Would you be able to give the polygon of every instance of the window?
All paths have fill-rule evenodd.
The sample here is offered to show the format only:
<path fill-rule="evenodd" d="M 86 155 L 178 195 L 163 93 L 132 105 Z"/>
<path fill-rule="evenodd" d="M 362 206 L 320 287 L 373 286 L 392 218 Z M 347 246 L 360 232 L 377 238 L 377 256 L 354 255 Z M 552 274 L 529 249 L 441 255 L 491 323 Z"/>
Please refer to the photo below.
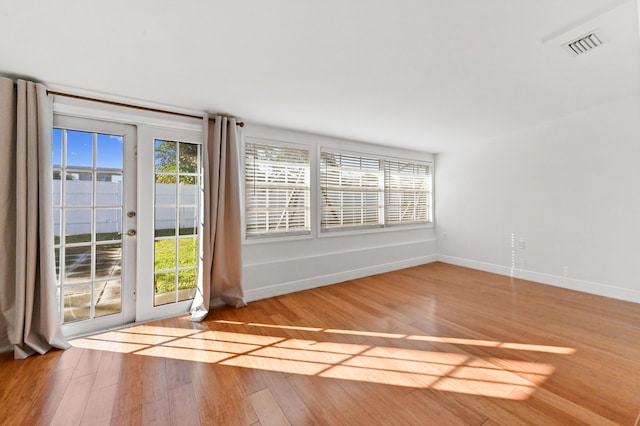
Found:
<path fill-rule="evenodd" d="M 247 142 L 245 148 L 246 237 L 255 237 L 310 234 L 310 167 L 308 150 L 264 143 Z"/>
<path fill-rule="evenodd" d="M 431 223 L 431 167 L 429 163 L 401 159 L 379 158 L 372 155 L 364 155 L 352 153 L 345 153 L 329 150 L 321 150 L 320 161 L 320 187 L 322 195 L 321 218 L 321 231 L 369 228 L 404 224 Z"/>
<path fill-rule="evenodd" d="M 431 180 L 431 167 L 424 163 L 419 163 L 402 160 L 385 160 L 385 221 L 386 225 L 413 223 L 430 222 Z"/>
<path fill-rule="evenodd" d="M 384 225 L 384 174 L 380 159 L 354 154 L 348 154 L 322 150 L 320 158 L 320 181 L 322 197 L 321 218 L 321 229 L 325 231 L 338 228 L 351 228 L 380 227 Z"/>
<path fill-rule="evenodd" d="M 431 203 L 432 169 L 431 163 L 404 159 L 400 159 L 321 148 L 319 155 L 319 219 L 321 232 L 365 229 L 412 224 L 422 224 L 431 222 Z M 277 142 L 248 138 L 245 145 L 245 233 L 247 238 L 310 234 L 310 154 L 308 149 Z"/>

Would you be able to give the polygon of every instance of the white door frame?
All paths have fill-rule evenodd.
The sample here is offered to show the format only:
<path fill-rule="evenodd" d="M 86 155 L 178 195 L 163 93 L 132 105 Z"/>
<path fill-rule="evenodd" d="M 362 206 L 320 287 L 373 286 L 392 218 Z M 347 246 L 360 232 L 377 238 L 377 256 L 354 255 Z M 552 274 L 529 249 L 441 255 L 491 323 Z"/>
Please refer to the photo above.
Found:
<path fill-rule="evenodd" d="M 135 212 L 137 199 L 136 176 L 137 163 L 135 158 L 136 146 L 136 130 L 135 126 L 118 123 L 60 115 L 54 115 L 54 127 L 65 129 L 124 136 L 123 155 L 123 184 L 122 215 L 122 252 L 121 275 L 121 312 L 92 319 L 63 324 L 62 328 L 65 335 L 73 336 L 116 327 L 135 321 L 135 281 L 137 264 L 135 260 L 136 246 L 136 238 L 126 235 L 129 229 L 135 230 L 137 225 L 137 217 L 128 217 L 127 212 L 131 211 Z M 61 270 L 64 259 L 61 259 Z"/>
<path fill-rule="evenodd" d="M 138 148 L 138 160 L 139 176 L 145 176 L 138 181 L 138 203 L 140 207 L 138 213 L 139 220 L 138 233 L 138 262 L 136 308 L 136 321 L 141 322 L 187 313 L 192 303 L 192 299 L 165 305 L 154 306 L 154 204 L 155 184 L 154 180 L 155 164 L 155 139 L 168 140 L 198 144 L 202 144 L 203 140 L 202 131 L 183 129 L 173 129 L 162 126 L 142 125 L 138 127 L 138 137 L 140 141 Z M 197 235 L 201 235 L 202 229 Z"/>
<path fill-rule="evenodd" d="M 154 220 L 153 214 L 154 202 L 154 139 L 166 139 L 203 144 L 203 119 L 159 113 L 83 100 L 64 97 L 54 97 L 54 124 L 60 127 L 61 120 L 86 118 L 93 121 L 97 120 L 106 125 L 133 125 L 136 147 L 125 155 L 125 161 L 135 164 L 137 181 L 135 197 L 137 228 L 133 226 L 137 233 L 135 237 L 126 239 L 136 246 L 128 252 L 135 252 L 134 261 L 128 259 L 129 266 L 133 267 L 134 284 L 129 295 L 135 299 L 131 313 L 128 309 L 125 323 L 141 322 L 178 315 L 187 312 L 191 304 L 191 300 L 157 307 L 153 307 L 153 294 L 154 266 L 153 262 Z M 91 332 L 67 327 L 62 328 L 67 337 Z M 105 330 L 123 325 L 103 323 L 99 329 Z M 124 232 L 131 228 L 124 227 Z"/>

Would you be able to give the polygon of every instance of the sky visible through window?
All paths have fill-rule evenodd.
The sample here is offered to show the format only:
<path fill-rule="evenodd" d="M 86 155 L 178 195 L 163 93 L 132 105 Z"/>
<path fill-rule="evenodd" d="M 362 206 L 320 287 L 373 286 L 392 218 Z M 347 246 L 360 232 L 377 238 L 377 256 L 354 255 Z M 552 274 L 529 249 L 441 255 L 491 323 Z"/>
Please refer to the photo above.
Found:
<path fill-rule="evenodd" d="M 67 130 L 67 151 L 66 166 L 73 168 L 91 168 L 93 165 L 93 133 L 79 131 Z M 103 134 L 97 134 L 96 161 L 97 168 L 102 169 L 123 169 L 123 136 Z M 53 162 L 54 166 L 60 167 L 62 163 L 62 154 L 63 130 L 55 128 L 53 131 Z"/>

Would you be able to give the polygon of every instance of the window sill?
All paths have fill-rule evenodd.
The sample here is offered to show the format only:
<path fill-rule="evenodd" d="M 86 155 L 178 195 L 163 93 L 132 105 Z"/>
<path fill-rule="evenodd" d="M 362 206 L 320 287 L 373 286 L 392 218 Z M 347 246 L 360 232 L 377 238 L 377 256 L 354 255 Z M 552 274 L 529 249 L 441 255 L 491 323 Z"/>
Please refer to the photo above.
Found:
<path fill-rule="evenodd" d="M 350 236 L 374 234 L 383 233 L 416 230 L 435 229 L 435 226 L 433 222 L 427 222 L 427 223 L 407 225 L 394 225 L 386 227 L 381 227 L 364 229 L 344 230 L 320 231 L 318 234 L 318 238 L 330 238 L 344 236 Z"/>
<path fill-rule="evenodd" d="M 268 243 L 276 243 L 293 241 L 308 240 L 313 239 L 313 235 L 311 234 L 292 235 L 268 236 L 262 237 L 248 238 L 245 236 L 243 240 L 243 245 L 250 245 Z"/>

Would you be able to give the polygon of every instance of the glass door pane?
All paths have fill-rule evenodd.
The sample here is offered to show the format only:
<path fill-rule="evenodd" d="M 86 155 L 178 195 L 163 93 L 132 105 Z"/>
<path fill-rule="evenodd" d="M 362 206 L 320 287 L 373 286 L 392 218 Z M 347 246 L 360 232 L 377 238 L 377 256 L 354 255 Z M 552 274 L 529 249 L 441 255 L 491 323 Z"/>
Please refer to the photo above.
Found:
<path fill-rule="evenodd" d="M 63 326 L 73 326 L 69 335 L 103 328 L 107 323 L 115 325 L 125 323 L 124 307 L 128 303 L 133 308 L 131 301 L 124 299 L 123 287 L 126 281 L 123 265 L 123 255 L 132 244 L 123 237 L 124 226 L 132 223 L 124 218 L 125 211 L 134 209 L 125 197 L 125 136 L 128 126 L 116 125 L 121 132 L 102 132 L 91 128 L 101 128 L 99 123 L 86 120 L 60 118 L 53 132 L 53 158 L 55 246 L 57 281 L 57 292 Z"/>
<path fill-rule="evenodd" d="M 196 292 L 199 260 L 199 245 L 201 182 L 201 148 L 199 144 L 156 139 L 154 154 L 155 158 L 154 245 L 154 306 L 166 305 L 194 298 Z"/>

